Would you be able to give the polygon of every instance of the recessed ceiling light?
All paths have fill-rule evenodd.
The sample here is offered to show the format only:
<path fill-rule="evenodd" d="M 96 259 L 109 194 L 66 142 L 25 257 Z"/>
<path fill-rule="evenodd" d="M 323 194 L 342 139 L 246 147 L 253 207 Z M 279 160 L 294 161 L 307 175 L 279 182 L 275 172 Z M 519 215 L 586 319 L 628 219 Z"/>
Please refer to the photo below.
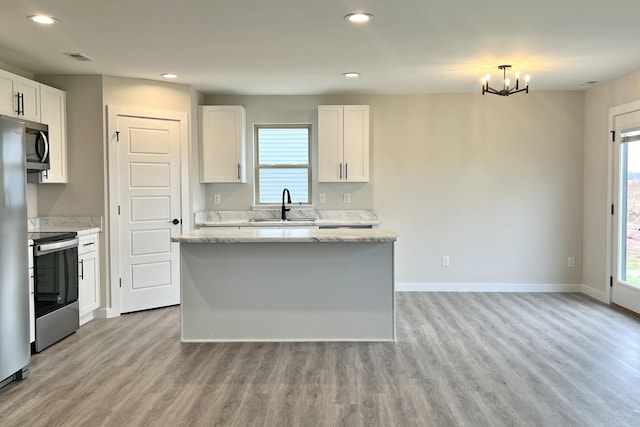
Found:
<path fill-rule="evenodd" d="M 347 20 L 354 23 L 362 23 L 370 21 L 374 17 L 371 14 L 358 12 L 359 13 L 354 13 L 346 15 L 345 18 Z"/>
<path fill-rule="evenodd" d="M 355 78 L 360 76 L 360 73 L 356 72 L 347 72 L 343 73 L 343 75 L 348 78 Z"/>
<path fill-rule="evenodd" d="M 28 19 L 32 20 L 32 21 L 37 23 L 46 25 L 50 25 L 56 22 L 58 20 L 57 19 L 47 15 L 33 15 L 28 17 Z"/>
<path fill-rule="evenodd" d="M 170 73 L 166 73 L 162 74 L 162 77 L 169 79 L 174 79 L 178 77 L 176 74 Z"/>

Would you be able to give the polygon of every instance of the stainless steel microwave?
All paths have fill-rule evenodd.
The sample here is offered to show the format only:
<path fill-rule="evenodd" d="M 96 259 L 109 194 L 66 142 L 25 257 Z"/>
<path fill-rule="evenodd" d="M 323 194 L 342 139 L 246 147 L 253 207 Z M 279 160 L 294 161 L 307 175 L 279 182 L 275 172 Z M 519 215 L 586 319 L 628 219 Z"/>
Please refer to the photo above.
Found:
<path fill-rule="evenodd" d="M 41 172 L 50 168 L 49 153 L 50 155 L 49 144 L 48 125 L 40 123 L 25 121 L 25 144 L 26 166 L 27 172 Z"/>

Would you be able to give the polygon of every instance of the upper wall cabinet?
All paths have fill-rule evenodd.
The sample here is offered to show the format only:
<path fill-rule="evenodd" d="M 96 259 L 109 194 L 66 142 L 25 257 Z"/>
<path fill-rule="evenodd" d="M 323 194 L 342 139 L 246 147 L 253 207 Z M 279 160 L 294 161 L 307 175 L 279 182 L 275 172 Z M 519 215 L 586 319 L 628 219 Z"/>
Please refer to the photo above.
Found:
<path fill-rule="evenodd" d="M 369 178 L 369 105 L 320 105 L 318 109 L 318 182 L 368 182 Z"/>
<path fill-rule="evenodd" d="M 245 155 L 245 130 L 246 112 L 243 106 L 199 106 L 200 146 L 200 178 L 202 183 L 246 183 Z"/>
<path fill-rule="evenodd" d="M 58 89 L 41 84 L 40 89 L 41 111 L 41 121 L 49 126 L 50 169 L 41 173 L 40 178 L 40 183 L 67 183 L 66 118 L 66 93 Z"/>
<path fill-rule="evenodd" d="M 39 83 L 11 73 L 0 70 L 0 114 L 37 122 L 41 122 L 40 113 L 41 109 L 40 104 L 40 85 Z"/>

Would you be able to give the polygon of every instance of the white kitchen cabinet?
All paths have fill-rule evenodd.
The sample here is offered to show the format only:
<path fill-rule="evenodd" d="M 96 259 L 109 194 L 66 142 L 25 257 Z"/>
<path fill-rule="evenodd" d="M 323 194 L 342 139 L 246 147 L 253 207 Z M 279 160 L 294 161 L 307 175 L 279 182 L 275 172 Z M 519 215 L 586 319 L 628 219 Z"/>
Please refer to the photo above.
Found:
<path fill-rule="evenodd" d="M 30 333 L 30 341 L 32 344 L 35 340 L 35 281 L 33 259 L 33 241 L 29 239 L 28 246 L 28 274 L 29 290 L 28 288 L 29 296 L 29 311 Z"/>
<path fill-rule="evenodd" d="M 41 84 L 40 92 L 41 110 L 41 122 L 48 125 L 49 131 L 50 169 L 41 173 L 40 178 L 40 183 L 67 183 L 67 154 L 66 131 L 66 92 L 43 84 Z"/>
<path fill-rule="evenodd" d="M 94 311 L 100 307 L 100 277 L 98 249 L 99 237 L 97 233 L 87 235 L 79 236 L 78 258 L 79 262 L 79 290 L 78 290 L 80 325 L 84 324 L 94 318 Z"/>
<path fill-rule="evenodd" d="M 318 110 L 318 182 L 368 182 L 369 178 L 369 105 L 319 105 Z"/>
<path fill-rule="evenodd" d="M 202 183 L 246 183 L 245 155 L 245 131 L 246 112 L 243 106 L 199 106 L 200 150 L 200 178 Z"/>
<path fill-rule="evenodd" d="M 41 110 L 40 103 L 40 83 L 25 78 L 0 69 L 0 114 L 21 118 L 32 121 L 40 122 L 40 114 Z"/>

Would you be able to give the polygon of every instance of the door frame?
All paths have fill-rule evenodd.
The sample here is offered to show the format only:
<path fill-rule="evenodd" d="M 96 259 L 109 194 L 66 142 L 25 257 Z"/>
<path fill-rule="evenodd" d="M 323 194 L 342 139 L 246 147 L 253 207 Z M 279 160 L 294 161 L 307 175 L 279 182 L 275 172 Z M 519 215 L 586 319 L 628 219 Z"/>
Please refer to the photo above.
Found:
<path fill-rule="evenodd" d="M 108 318 L 121 316 L 121 296 L 119 279 L 121 275 L 120 254 L 120 229 L 118 217 L 118 208 L 119 196 L 118 151 L 115 147 L 117 143 L 117 123 L 118 117 L 142 118 L 174 121 L 179 122 L 180 152 L 180 209 L 182 220 L 181 231 L 192 229 L 189 199 L 189 169 L 191 154 L 189 136 L 189 113 L 113 105 L 107 105 L 107 133 L 105 142 L 107 155 L 106 161 L 107 179 L 105 185 L 109 188 L 105 191 L 106 217 L 105 224 L 106 248 L 105 252 L 109 254 L 107 261 L 107 273 L 106 299 L 109 303 L 103 314 Z"/>
<path fill-rule="evenodd" d="M 615 174 L 619 166 L 613 163 L 619 160 L 615 157 L 615 145 L 619 136 L 617 134 L 615 142 L 610 134 L 608 140 L 608 161 L 607 210 L 609 211 L 607 215 L 607 259 L 605 275 L 606 293 L 606 302 L 612 305 L 612 281 L 616 280 L 617 272 L 617 266 L 613 264 L 616 262 L 617 257 L 614 251 L 616 251 L 617 233 L 615 217 L 618 213 L 618 195 L 615 188 L 616 180 Z M 626 114 L 640 111 L 640 100 L 609 108 L 609 132 L 615 131 L 615 117 Z M 614 207 L 613 214 L 610 207 Z"/>

